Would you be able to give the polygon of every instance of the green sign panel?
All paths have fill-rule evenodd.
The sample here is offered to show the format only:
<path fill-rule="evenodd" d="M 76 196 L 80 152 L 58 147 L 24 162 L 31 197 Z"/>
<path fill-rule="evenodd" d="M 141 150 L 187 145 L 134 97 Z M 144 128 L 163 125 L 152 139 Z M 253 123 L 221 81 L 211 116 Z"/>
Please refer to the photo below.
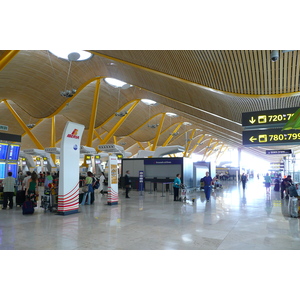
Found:
<path fill-rule="evenodd" d="M 0 130 L 7 131 L 8 131 L 8 126 L 4 125 L 0 125 Z"/>
<path fill-rule="evenodd" d="M 247 131 L 243 131 L 243 146 L 265 146 L 286 145 L 291 145 L 300 144 L 300 130 L 287 130 L 281 131 L 281 129 L 268 129 L 266 130 L 259 130 Z"/>
<path fill-rule="evenodd" d="M 293 115 L 298 109 L 300 107 L 296 107 L 292 108 L 289 108 L 272 110 L 256 112 L 251 112 L 243 113 L 242 116 L 242 126 L 249 129 L 253 128 L 266 128 L 283 127 L 290 119 Z"/>

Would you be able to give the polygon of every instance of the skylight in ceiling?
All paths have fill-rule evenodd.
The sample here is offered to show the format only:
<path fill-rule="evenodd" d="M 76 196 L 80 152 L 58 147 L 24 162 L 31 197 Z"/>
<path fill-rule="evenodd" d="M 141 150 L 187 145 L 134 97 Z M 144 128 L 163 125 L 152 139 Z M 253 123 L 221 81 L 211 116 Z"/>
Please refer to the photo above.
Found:
<path fill-rule="evenodd" d="M 81 61 L 90 59 L 90 58 L 94 55 L 86 51 L 80 50 L 73 51 L 63 50 L 49 50 L 49 52 L 58 57 L 66 60 L 73 61 Z"/>
<path fill-rule="evenodd" d="M 113 78 L 104 78 L 105 82 L 112 86 L 116 88 L 120 88 L 125 89 L 130 87 L 133 86 L 129 84 L 120 80 Z"/>
<path fill-rule="evenodd" d="M 157 102 L 153 100 L 147 99 L 141 99 L 142 102 L 147 105 L 153 105 L 157 104 Z"/>

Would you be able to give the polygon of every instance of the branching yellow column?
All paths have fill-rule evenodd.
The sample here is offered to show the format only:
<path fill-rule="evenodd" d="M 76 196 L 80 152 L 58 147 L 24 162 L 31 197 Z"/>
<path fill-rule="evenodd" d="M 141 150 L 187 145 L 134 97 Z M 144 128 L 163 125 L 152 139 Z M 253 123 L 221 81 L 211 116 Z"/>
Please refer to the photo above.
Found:
<path fill-rule="evenodd" d="M 203 139 L 205 135 L 206 134 L 202 134 L 202 135 L 198 140 L 196 144 L 195 144 L 191 150 L 188 155 L 189 158 L 191 155 L 199 145 L 199 144 Z"/>
<path fill-rule="evenodd" d="M 161 131 L 163 124 L 166 114 L 167 113 L 163 113 L 161 118 L 160 123 L 157 130 L 156 136 L 153 143 L 151 150 L 151 151 L 155 151 L 157 146 L 158 140 L 160 136 Z"/>
<path fill-rule="evenodd" d="M 222 151 L 219 152 L 218 157 L 216 158 L 216 162 L 217 160 L 218 159 L 227 151 L 229 147 L 228 146 L 223 150 L 225 151 L 220 152 Z"/>
<path fill-rule="evenodd" d="M 189 141 L 186 146 L 184 154 L 184 157 L 187 157 L 188 150 L 191 144 L 193 138 L 196 131 L 196 129 L 193 129 L 189 139 Z"/>
<path fill-rule="evenodd" d="M 208 154 L 207 154 L 206 158 L 210 156 L 215 148 L 219 143 L 218 141 L 213 147 L 212 145 L 212 148 Z"/>
<path fill-rule="evenodd" d="M 44 147 L 42 145 L 32 133 L 30 130 L 19 116 L 16 112 L 7 101 L 5 98 L 3 101 L 6 105 L 15 118 L 23 129 L 25 131 L 26 131 L 29 136 L 35 144 L 36 145 L 38 149 L 44 149 Z"/>
<path fill-rule="evenodd" d="M 140 142 L 137 142 L 137 143 L 140 147 L 142 150 L 146 150 L 145 149 Z"/>
<path fill-rule="evenodd" d="M 205 159 L 205 157 L 212 142 L 212 138 L 211 138 L 207 147 L 203 156 L 203 162 Z"/>
<path fill-rule="evenodd" d="M 96 84 L 93 103 L 92 107 L 90 120 L 89 127 L 88 136 L 86 145 L 89 147 L 93 146 L 92 145 L 95 123 L 97 113 L 98 101 L 100 90 L 100 79 L 97 79 Z"/>
<path fill-rule="evenodd" d="M 181 126 L 182 126 L 183 122 L 179 123 L 175 129 L 174 129 L 172 133 L 168 138 L 163 144 L 162 146 L 167 146 L 173 137 L 173 133 L 174 134 L 178 131 Z"/>
<path fill-rule="evenodd" d="M 116 124 L 111 130 L 100 143 L 102 145 L 106 144 L 109 140 L 115 133 L 118 129 L 120 127 L 130 114 L 137 105 L 139 102 L 139 100 L 136 100 L 134 104 L 130 107 L 127 114 L 119 120 Z"/>

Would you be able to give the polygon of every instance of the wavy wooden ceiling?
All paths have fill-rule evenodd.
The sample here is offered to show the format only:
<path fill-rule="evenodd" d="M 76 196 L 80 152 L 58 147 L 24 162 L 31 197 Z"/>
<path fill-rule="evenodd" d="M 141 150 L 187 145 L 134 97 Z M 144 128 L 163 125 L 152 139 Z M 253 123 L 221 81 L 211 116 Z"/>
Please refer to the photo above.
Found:
<path fill-rule="evenodd" d="M 114 135 L 116 140 L 110 138 L 108 143 L 121 142 L 124 148 L 134 153 L 146 145 L 147 141 L 153 142 L 157 131 L 147 125 L 158 124 L 163 112 L 174 112 L 180 116 L 176 118 L 166 117 L 162 129 L 161 135 L 158 141 L 158 146 L 163 145 L 179 122 L 191 122 L 192 126 L 182 126 L 178 130 L 182 138 L 173 137 L 168 144 L 187 145 L 187 135 L 194 129 L 198 129 L 190 144 L 190 149 L 195 148 L 194 152 L 203 154 L 213 137 L 218 144 L 217 149 L 222 145 L 241 148 L 250 153 L 262 156 L 270 160 L 278 158 L 264 156 L 266 148 L 259 147 L 245 148 L 242 144 L 242 136 L 241 117 L 243 112 L 266 110 L 300 106 L 299 79 L 300 51 L 280 52 L 280 60 L 271 63 L 270 50 L 201 50 L 197 51 L 187 50 L 173 50 L 159 51 L 137 50 L 111 51 L 89 50 L 94 54 L 91 60 L 79 62 L 71 62 L 58 58 L 47 51 L 29 51 L 21 50 L 7 64 L 3 59 L 8 51 L 0 51 L 0 101 L 4 99 L 14 108 L 24 122 L 38 124 L 31 130 L 44 147 L 50 147 L 51 123 L 49 117 L 56 115 L 56 127 L 57 147 L 65 124 L 69 120 L 83 124 L 86 128 L 83 140 L 83 145 L 87 140 L 92 105 L 97 78 L 113 77 L 134 85 L 126 90 L 113 88 L 101 79 L 94 135 L 93 148 L 99 144 L 99 136 L 103 139 L 121 118 L 114 115 L 119 109 L 128 110 L 136 99 L 147 98 L 157 101 L 160 105 L 148 107 L 140 101 Z M 37 147 L 11 114 L 3 101 L 0 105 L 0 123 L 9 126 L 10 133 L 23 135 L 22 142 L 23 149 Z M 77 92 L 73 98 L 63 98 L 59 92 L 66 89 L 76 88 Z M 203 144 L 196 146 L 201 134 L 206 134 Z M 296 145 L 291 147 L 297 152 L 300 147 Z M 279 147 L 267 147 L 267 149 L 275 149 Z"/>

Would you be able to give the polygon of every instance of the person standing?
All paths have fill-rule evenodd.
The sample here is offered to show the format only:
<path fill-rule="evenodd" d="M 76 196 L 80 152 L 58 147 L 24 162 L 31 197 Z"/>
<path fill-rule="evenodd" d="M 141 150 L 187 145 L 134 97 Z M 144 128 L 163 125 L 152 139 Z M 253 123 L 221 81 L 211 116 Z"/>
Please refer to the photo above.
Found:
<path fill-rule="evenodd" d="M 131 185 L 130 171 L 128 169 L 125 174 L 125 182 L 126 194 L 126 198 L 130 198 L 129 196 L 129 192 Z"/>
<path fill-rule="evenodd" d="M 28 171 L 26 172 L 26 176 L 23 180 L 22 184 L 22 188 L 25 192 L 26 191 L 27 185 L 28 180 L 31 178 L 31 173 L 32 172 Z"/>
<path fill-rule="evenodd" d="M 14 186 L 16 181 L 14 177 L 12 177 L 12 172 L 8 172 L 8 177 L 4 178 L 3 182 L 3 208 L 1 209 L 6 209 L 9 201 L 9 208 L 12 209 L 13 207 L 13 198 L 15 189 Z"/>
<path fill-rule="evenodd" d="M 48 170 L 46 173 L 46 175 L 44 183 L 44 187 L 45 189 L 49 189 L 49 184 L 52 184 L 53 182 L 53 178 Z"/>
<path fill-rule="evenodd" d="M 212 183 L 212 179 L 210 175 L 209 176 L 209 172 L 206 172 L 206 176 L 204 177 L 203 178 L 204 186 L 204 190 L 207 202 L 209 202 L 210 198 L 211 189 Z"/>
<path fill-rule="evenodd" d="M 104 184 L 105 178 L 104 172 L 101 172 L 101 175 L 99 179 L 100 184 L 99 189 L 101 194 L 104 194 L 104 190 L 103 192 L 104 188 Z"/>
<path fill-rule="evenodd" d="M 177 174 L 175 178 L 173 183 L 174 197 L 174 201 L 180 201 L 179 198 L 179 189 L 181 185 L 181 178 L 180 180 L 181 175 L 179 174 Z"/>
<path fill-rule="evenodd" d="M 244 191 L 245 189 L 245 188 L 247 180 L 247 174 L 246 176 L 244 172 L 241 177 L 241 180 Z"/>
<path fill-rule="evenodd" d="M 268 193 L 270 193 L 270 188 L 272 180 L 270 176 L 269 177 L 269 173 L 267 173 L 265 177 L 264 176 L 266 191 Z"/>
<path fill-rule="evenodd" d="M 86 199 L 87 197 L 87 205 L 90 205 L 91 203 L 91 194 L 93 191 L 93 186 L 92 188 L 93 180 L 93 175 L 89 170 L 85 179 L 85 183 L 84 185 L 88 187 L 87 190 L 88 191 L 84 193 L 83 198 L 81 204 L 81 205 L 85 205 Z"/>

